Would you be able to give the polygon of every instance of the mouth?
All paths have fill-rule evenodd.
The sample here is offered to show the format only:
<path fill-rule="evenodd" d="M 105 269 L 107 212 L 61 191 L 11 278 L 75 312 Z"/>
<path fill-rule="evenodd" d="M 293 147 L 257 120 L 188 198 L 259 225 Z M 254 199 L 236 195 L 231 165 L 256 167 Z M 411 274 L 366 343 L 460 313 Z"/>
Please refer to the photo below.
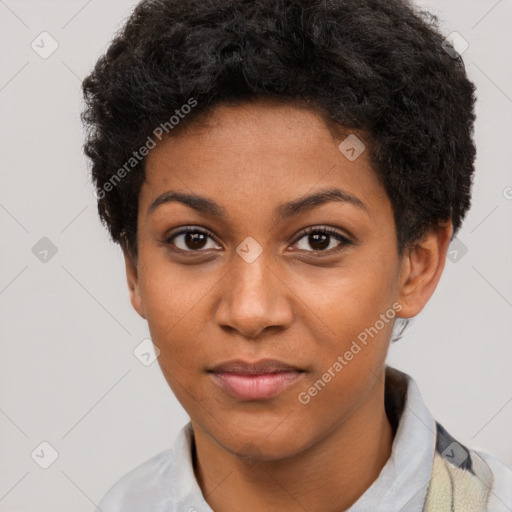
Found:
<path fill-rule="evenodd" d="M 302 377 L 306 371 L 277 360 L 267 359 L 252 363 L 236 360 L 220 364 L 208 371 L 221 389 L 234 398 L 241 400 L 266 400 L 277 396 L 293 385 L 296 381 Z"/>

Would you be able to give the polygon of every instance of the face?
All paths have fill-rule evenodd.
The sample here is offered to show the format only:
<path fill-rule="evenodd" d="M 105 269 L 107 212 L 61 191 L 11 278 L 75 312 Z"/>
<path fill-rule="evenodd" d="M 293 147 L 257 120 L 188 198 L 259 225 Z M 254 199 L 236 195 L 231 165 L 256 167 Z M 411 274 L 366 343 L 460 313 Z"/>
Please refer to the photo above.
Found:
<path fill-rule="evenodd" d="M 207 124 L 194 126 L 177 137 L 163 141 L 147 156 L 146 179 L 139 196 L 138 237 L 138 259 L 135 267 L 126 259 L 133 306 L 148 322 L 153 342 L 160 349 L 159 364 L 169 385 L 195 425 L 229 452 L 242 454 L 256 448 L 263 458 L 276 459 L 303 452 L 343 424 L 374 393 L 376 378 L 382 371 L 392 331 L 393 321 L 400 309 L 402 262 L 397 253 L 395 228 L 391 203 L 370 164 L 367 149 L 355 159 L 349 147 L 344 153 L 337 147 L 351 132 L 333 135 L 316 112 L 292 106 L 256 102 L 235 106 L 218 106 Z"/>

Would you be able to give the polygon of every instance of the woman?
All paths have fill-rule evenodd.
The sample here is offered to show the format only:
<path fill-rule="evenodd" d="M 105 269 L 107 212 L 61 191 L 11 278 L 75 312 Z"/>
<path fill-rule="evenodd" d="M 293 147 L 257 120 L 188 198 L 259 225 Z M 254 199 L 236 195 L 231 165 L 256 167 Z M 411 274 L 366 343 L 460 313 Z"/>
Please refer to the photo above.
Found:
<path fill-rule="evenodd" d="M 418 315 L 434 292 L 444 268 L 447 250 L 469 207 L 475 150 L 473 140 L 474 88 L 456 51 L 437 30 L 433 20 L 400 0 L 324 1 L 157 0 L 141 2 L 83 85 L 87 105 L 83 118 L 89 129 L 85 150 L 91 160 L 100 216 L 124 254 L 132 307 L 147 321 L 165 379 L 190 417 L 171 450 L 162 452 L 120 479 L 97 507 L 104 512 L 119 511 L 401 511 L 418 510 L 495 511 L 512 509 L 512 471 L 492 456 L 469 449 L 449 434 L 428 412 L 413 378 L 386 365 L 387 349 L 404 322 Z"/>

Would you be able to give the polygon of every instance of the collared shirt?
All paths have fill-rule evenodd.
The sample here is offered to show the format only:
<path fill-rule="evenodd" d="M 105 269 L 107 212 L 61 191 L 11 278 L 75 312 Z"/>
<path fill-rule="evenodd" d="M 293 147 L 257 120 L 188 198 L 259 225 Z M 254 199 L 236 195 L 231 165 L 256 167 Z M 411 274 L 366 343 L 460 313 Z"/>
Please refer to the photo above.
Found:
<path fill-rule="evenodd" d="M 433 462 L 436 446 L 436 422 L 424 403 L 416 383 L 409 375 L 386 366 L 386 412 L 392 426 L 396 428 L 391 455 L 378 477 L 357 501 L 346 512 L 419 512 L 423 510 L 432 474 Z M 173 447 L 154 456 L 125 475 L 110 489 L 96 508 L 96 512 L 213 512 L 203 496 L 194 474 L 192 457 L 193 431 L 190 422 L 180 430 Z M 484 453 L 474 451 L 484 459 L 493 473 L 494 483 L 489 495 L 487 512 L 512 512 L 512 470 L 495 458 Z"/>

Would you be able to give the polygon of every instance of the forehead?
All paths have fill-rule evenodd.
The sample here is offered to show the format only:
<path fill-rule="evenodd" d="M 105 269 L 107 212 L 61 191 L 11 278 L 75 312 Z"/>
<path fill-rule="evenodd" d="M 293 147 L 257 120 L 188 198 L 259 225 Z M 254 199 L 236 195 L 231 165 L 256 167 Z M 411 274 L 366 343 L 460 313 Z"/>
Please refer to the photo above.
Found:
<path fill-rule="evenodd" d="M 387 196 L 370 162 L 364 134 L 328 125 L 318 111 L 301 106 L 264 101 L 234 105 L 219 105 L 200 120 L 184 127 L 177 135 L 162 140 L 149 154 L 146 161 L 146 180 L 141 191 L 141 208 L 149 208 L 156 197 L 169 190 L 178 190 L 217 198 L 223 203 L 254 208 L 259 211 L 266 205 L 271 206 L 288 199 L 335 187 L 340 188 L 369 205 L 370 209 L 378 209 L 378 202 L 387 202 Z M 346 139 L 356 152 L 346 153 Z"/>

